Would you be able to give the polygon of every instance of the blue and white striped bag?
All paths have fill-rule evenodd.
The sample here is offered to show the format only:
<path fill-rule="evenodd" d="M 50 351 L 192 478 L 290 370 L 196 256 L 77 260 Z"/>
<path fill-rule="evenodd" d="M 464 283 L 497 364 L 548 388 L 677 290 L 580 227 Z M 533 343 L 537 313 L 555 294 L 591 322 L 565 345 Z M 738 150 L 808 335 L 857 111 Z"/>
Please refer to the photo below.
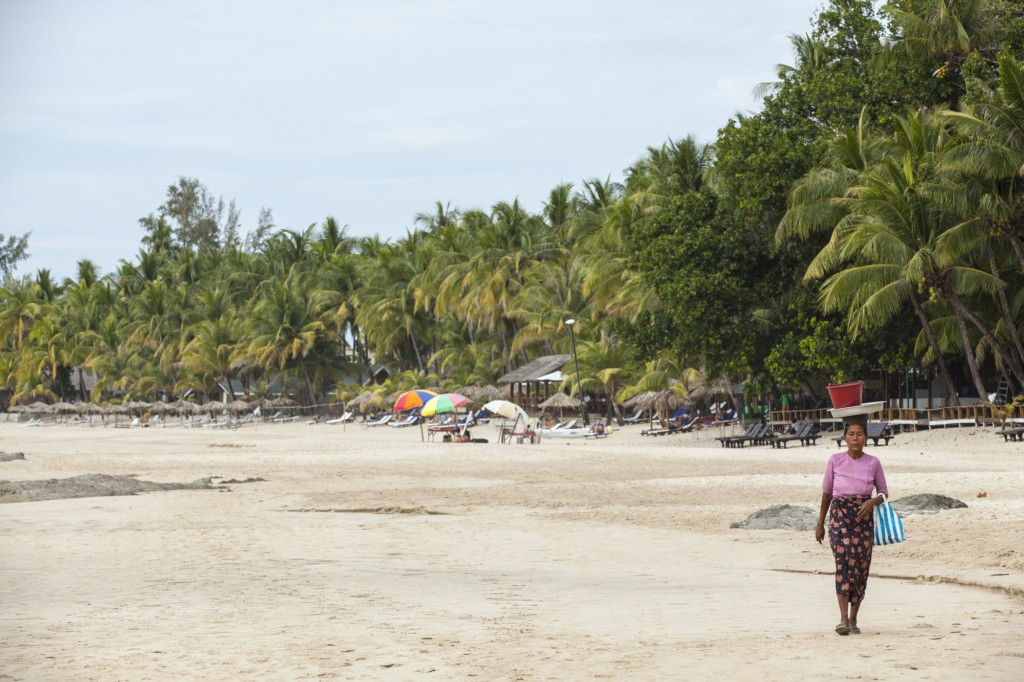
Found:
<path fill-rule="evenodd" d="M 873 542 L 874 546 L 895 544 L 906 540 L 902 521 L 883 494 L 883 503 L 874 507 L 874 537 Z"/>

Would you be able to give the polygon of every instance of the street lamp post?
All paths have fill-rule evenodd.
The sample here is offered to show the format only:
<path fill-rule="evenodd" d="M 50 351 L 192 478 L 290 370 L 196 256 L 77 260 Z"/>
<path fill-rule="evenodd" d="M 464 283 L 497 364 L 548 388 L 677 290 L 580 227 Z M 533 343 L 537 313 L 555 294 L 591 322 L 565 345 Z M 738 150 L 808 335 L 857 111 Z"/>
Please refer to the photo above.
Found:
<path fill-rule="evenodd" d="M 570 329 L 573 357 L 576 374 L 578 398 L 581 404 L 581 416 L 584 426 L 589 425 L 588 415 L 586 408 L 586 404 L 582 393 L 580 375 L 574 332 L 575 319 L 569 319 L 564 322 Z"/>

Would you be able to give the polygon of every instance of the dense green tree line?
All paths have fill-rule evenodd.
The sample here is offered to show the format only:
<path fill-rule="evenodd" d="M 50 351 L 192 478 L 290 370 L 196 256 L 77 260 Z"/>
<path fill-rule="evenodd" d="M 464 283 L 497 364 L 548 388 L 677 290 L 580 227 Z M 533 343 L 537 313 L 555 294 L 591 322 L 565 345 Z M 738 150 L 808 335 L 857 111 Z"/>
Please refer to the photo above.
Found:
<path fill-rule="evenodd" d="M 823 381 L 853 378 L 873 368 L 935 367 L 955 397 L 954 368 L 963 367 L 975 394 L 991 391 L 993 369 L 1024 385 L 1024 350 L 1020 330 L 1024 260 L 1021 178 L 1024 173 L 1024 73 L 1020 59 L 1024 4 L 1018 0 L 900 0 L 875 11 L 868 0 L 833 0 L 815 16 L 810 32 L 793 38 L 795 64 L 778 66 L 778 81 L 761 86 L 762 110 L 727 122 L 708 146 L 687 137 L 649 148 L 619 181 L 595 178 L 554 188 L 536 214 L 511 200 L 484 209 L 460 210 L 442 203 L 415 217 L 416 228 L 397 241 L 352 237 L 332 218 L 304 229 L 277 229 L 267 208 L 248 237 L 240 236 L 238 211 L 189 177 L 170 186 L 165 204 L 140 221 L 144 234 L 138 254 L 103 277 L 94 263 L 81 261 L 76 276 L 57 283 L 46 269 L 20 278 L 8 274 L 0 291 L 0 385 L 10 386 L 16 400 L 71 398 L 71 369 L 85 367 L 101 377 L 92 397 L 113 393 L 141 400 L 193 390 L 206 395 L 235 379 L 252 395 L 265 395 L 277 381 L 308 404 L 347 398 L 379 363 L 396 373 L 384 390 L 428 384 L 447 389 L 488 382 L 536 355 L 568 351 L 567 319 L 576 319 L 583 389 L 619 398 L 695 378 L 744 381 L 751 396 L 817 388 Z M 12 242 L 3 263 L 16 263 L 26 244 Z"/>

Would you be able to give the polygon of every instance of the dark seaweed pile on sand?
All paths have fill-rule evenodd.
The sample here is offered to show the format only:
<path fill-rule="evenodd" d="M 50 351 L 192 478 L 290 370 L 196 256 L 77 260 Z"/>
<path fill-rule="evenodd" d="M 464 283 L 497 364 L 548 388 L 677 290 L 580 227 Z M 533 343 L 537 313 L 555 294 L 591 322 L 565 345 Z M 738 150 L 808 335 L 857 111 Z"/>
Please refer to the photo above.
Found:
<path fill-rule="evenodd" d="M 0 503 L 26 502 L 70 498 L 134 495 L 139 493 L 175 490 L 227 490 L 227 488 L 213 484 L 211 478 L 204 478 L 188 483 L 163 483 L 141 480 L 127 476 L 116 476 L 101 474 L 89 474 L 63 479 L 53 479 L 34 481 L 0 481 Z"/>

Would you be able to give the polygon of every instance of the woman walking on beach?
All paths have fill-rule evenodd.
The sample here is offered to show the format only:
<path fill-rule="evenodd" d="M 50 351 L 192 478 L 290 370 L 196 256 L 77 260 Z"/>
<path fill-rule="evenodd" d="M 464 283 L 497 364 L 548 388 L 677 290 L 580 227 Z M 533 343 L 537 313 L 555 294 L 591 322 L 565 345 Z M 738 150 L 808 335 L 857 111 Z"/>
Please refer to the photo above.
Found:
<path fill-rule="evenodd" d="M 838 635 L 861 634 L 857 624 L 858 613 L 864 597 L 871 563 L 874 526 L 873 509 L 889 494 L 880 460 L 863 452 L 866 442 L 866 415 L 844 420 L 844 435 L 848 450 L 833 455 L 829 458 L 824 477 L 820 511 L 815 530 L 815 538 L 821 544 L 825 535 L 826 514 L 831 510 L 828 521 L 828 535 L 836 566 L 835 579 L 841 622 L 834 628 Z"/>

